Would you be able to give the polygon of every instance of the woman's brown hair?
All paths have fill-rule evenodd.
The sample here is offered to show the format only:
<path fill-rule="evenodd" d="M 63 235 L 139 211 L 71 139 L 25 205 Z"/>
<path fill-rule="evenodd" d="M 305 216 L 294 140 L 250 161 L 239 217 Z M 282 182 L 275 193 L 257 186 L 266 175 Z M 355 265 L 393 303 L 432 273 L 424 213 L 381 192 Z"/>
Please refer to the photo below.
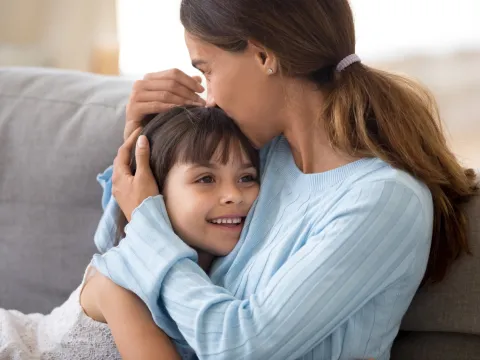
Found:
<path fill-rule="evenodd" d="M 220 156 L 218 160 L 225 165 L 230 159 L 231 151 L 243 151 L 256 169 L 259 171 L 259 157 L 258 152 L 236 125 L 221 109 L 188 106 L 174 108 L 166 113 L 150 116 L 144 119 L 142 134 L 148 138 L 150 147 L 150 165 L 160 193 L 162 193 L 167 176 L 171 168 L 177 163 L 190 164 L 206 164 L 211 162 L 213 156 Z M 119 211 L 117 222 L 116 246 L 125 235 L 125 228 L 127 220 L 123 213 Z M 135 149 L 132 149 L 130 168 L 133 175 L 136 170 Z"/>
<path fill-rule="evenodd" d="M 462 253 L 470 253 L 467 237 L 467 221 L 462 205 L 478 190 L 474 170 L 462 168 L 448 147 L 441 126 L 436 103 L 430 93 L 414 81 L 358 63 L 353 64 L 341 72 L 335 71 L 336 65 L 345 57 L 355 53 L 355 34 L 353 16 L 348 0 L 298 0 L 294 1 L 276 0 L 183 0 L 181 6 L 181 20 L 185 28 L 190 34 L 227 51 L 240 52 L 246 49 L 250 40 L 258 42 L 274 53 L 279 60 L 280 72 L 283 76 L 306 78 L 314 82 L 325 95 L 325 103 L 322 113 L 323 121 L 332 146 L 341 151 L 355 157 L 378 157 L 393 166 L 409 173 L 426 184 L 432 193 L 434 205 L 434 226 L 431 250 L 424 281 L 439 281 L 443 279 L 451 263 Z"/>

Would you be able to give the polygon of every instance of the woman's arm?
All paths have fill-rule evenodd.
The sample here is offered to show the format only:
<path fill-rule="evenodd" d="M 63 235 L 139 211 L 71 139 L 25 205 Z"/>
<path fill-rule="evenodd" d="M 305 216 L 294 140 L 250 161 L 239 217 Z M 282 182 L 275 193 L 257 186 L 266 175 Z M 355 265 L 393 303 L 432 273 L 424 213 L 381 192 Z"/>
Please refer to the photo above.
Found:
<path fill-rule="evenodd" d="M 135 294 L 115 284 L 109 279 L 95 271 L 93 275 L 88 278 L 81 294 L 81 304 L 88 316 L 97 321 L 108 323 L 119 352 L 123 359 L 168 360 L 181 359 L 169 337 L 155 324 L 147 307 Z"/>
<path fill-rule="evenodd" d="M 402 298 L 392 311 L 393 327 L 387 332 L 393 337 L 396 327 L 421 279 L 421 260 L 428 255 L 428 242 L 431 235 L 429 217 L 425 207 L 413 191 L 400 183 L 379 181 L 350 191 L 338 204 L 336 214 L 329 214 L 330 222 L 307 240 L 306 244 L 279 269 L 264 288 L 244 300 L 238 299 L 226 289 L 213 285 L 210 280 L 193 260 L 193 252 L 174 233 L 168 223 L 162 196 L 147 199 L 133 213 L 126 237 L 118 248 L 94 259 L 94 265 L 118 284 L 137 293 L 153 312 L 156 322 L 163 315 L 158 303 L 165 307 L 187 341 L 200 359 L 278 359 L 299 357 L 318 345 L 355 314 L 374 297 L 402 278 L 409 282 L 398 296 Z M 390 338 L 383 343 L 384 349 L 378 344 L 377 354 L 359 353 L 358 358 L 382 355 L 394 338 Z M 363 333 L 364 338 L 354 340 L 367 345 L 369 334 Z M 418 250 L 422 259 L 415 260 Z"/>

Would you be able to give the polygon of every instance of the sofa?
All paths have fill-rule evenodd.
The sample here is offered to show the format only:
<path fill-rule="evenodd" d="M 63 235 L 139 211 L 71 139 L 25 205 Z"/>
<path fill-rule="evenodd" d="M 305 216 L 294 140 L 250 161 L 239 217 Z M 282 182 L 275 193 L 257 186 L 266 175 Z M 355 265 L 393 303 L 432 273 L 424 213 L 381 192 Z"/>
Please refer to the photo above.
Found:
<path fill-rule="evenodd" d="M 94 252 L 93 235 L 101 213 L 101 190 L 96 181 L 96 175 L 110 165 L 121 142 L 126 104 L 132 84 L 131 80 L 118 77 L 108 77 L 78 72 L 36 68 L 0 68 L 0 307 L 17 309 L 24 312 L 47 312 L 62 303 L 80 282 L 85 268 Z M 461 258 L 452 268 L 444 282 L 419 290 L 411 305 L 392 350 L 391 360 L 480 360 L 480 198 L 476 197 L 466 205 L 470 221 L 469 238 L 474 254 Z"/>

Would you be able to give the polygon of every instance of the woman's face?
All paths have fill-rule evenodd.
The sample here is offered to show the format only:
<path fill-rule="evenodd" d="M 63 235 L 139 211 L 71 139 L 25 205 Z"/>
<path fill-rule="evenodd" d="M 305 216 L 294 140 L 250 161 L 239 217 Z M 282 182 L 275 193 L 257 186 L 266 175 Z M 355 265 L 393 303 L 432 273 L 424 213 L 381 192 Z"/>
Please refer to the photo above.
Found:
<path fill-rule="evenodd" d="M 185 38 L 193 66 L 200 70 L 205 76 L 207 84 L 207 106 L 219 106 L 235 121 L 242 131 L 258 149 L 259 148 L 283 132 L 280 116 L 283 105 L 284 93 L 278 77 L 269 75 L 259 49 L 255 46 L 250 44 L 244 52 L 236 53 L 226 51 L 192 36 L 186 31 Z"/>
<path fill-rule="evenodd" d="M 257 180 L 258 173 L 248 158 L 241 149 L 232 149 L 228 163 L 224 164 L 217 160 L 220 156 L 215 154 L 209 164 L 176 164 L 168 173 L 163 190 L 167 211 L 174 230 L 188 245 L 216 256 L 224 256 L 230 253 L 237 243 L 244 225 L 245 218 L 258 195 L 259 187 Z"/>

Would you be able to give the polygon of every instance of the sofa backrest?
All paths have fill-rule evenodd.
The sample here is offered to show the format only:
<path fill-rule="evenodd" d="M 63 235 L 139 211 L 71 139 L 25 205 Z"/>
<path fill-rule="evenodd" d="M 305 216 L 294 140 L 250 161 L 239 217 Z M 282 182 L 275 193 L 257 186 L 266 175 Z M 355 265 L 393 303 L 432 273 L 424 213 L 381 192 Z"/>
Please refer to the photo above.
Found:
<path fill-rule="evenodd" d="M 472 252 L 472 255 L 464 255 L 454 263 L 446 277 L 442 282 L 419 289 L 403 321 L 402 329 L 407 331 L 440 332 L 458 333 L 480 335 L 480 196 L 475 196 L 465 207 L 468 215 L 469 227 L 468 237 Z"/>
<path fill-rule="evenodd" d="M 100 197 L 101 191 L 95 176 L 111 163 L 122 140 L 125 107 L 132 84 L 130 80 L 97 76 L 85 73 L 31 68 L 1 68 L 0 74 L 0 307 L 17 309 L 26 312 L 45 312 L 62 303 L 81 281 L 82 273 L 95 250 L 92 239 L 101 211 Z"/>

